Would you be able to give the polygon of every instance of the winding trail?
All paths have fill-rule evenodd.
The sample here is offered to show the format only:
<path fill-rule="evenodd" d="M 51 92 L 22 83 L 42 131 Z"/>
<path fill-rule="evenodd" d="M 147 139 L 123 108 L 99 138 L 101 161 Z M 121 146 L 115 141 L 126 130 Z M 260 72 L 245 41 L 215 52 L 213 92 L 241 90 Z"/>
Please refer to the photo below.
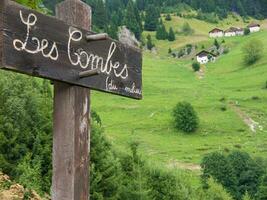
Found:
<path fill-rule="evenodd" d="M 230 101 L 229 105 L 239 116 L 250 129 L 254 134 L 255 132 L 256 134 L 257 130 L 262 130 L 263 128 L 259 123 L 254 120 L 243 111 L 237 106 L 238 104 L 238 102 L 235 103 L 231 102 Z"/>

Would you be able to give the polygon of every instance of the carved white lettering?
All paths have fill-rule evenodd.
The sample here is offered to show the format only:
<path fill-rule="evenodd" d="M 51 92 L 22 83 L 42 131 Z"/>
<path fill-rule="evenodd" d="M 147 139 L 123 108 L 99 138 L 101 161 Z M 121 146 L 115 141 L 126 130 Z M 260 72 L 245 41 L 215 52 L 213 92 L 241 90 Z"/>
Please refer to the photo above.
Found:
<path fill-rule="evenodd" d="M 31 54 L 36 54 L 41 52 L 42 54 L 45 58 L 49 58 L 53 60 L 57 60 L 59 56 L 57 46 L 55 42 L 54 41 L 50 50 L 49 49 L 49 43 L 47 39 L 43 39 L 41 40 L 35 37 L 32 37 L 31 40 L 32 42 L 36 43 L 36 49 L 28 49 L 29 39 L 31 27 L 32 27 L 36 24 L 37 20 L 37 18 L 35 14 L 30 13 L 26 19 L 23 16 L 22 11 L 20 11 L 20 18 L 22 23 L 26 25 L 27 29 L 26 37 L 24 41 L 17 39 L 14 40 L 13 43 L 14 48 L 18 51 L 24 51 Z M 44 51 L 48 49 L 48 53 Z"/>

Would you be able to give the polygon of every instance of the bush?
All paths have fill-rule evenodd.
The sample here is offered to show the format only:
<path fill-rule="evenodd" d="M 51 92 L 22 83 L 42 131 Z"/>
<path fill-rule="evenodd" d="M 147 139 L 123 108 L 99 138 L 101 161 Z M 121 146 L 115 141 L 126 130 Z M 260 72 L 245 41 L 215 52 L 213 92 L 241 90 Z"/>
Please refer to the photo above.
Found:
<path fill-rule="evenodd" d="M 190 23 L 185 22 L 182 27 L 182 30 L 181 30 L 184 35 L 192 35 L 194 33 L 194 29 L 192 29 L 190 25 L 188 24 Z"/>
<path fill-rule="evenodd" d="M 249 28 L 245 28 L 244 31 L 244 35 L 249 35 L 250 33 L 250 29 Z"/>
<path fill-rule="evenodd" d="M 245 152 L 238 151 L 234 151 L 227 155 L 216 152 L 206 155 L 203 159 L 201 165 L 203 173 L 202 178 L 203 187 L 206 188 L 208 187 L 208 180 L 211 176 L 219 183 L 223 185 L 228 192 L 237 200 L 241 200 L 243 196 L 247 193 L 254 199 L 259 189 L 260 182 L 266 167 L 262 161 L 253 158 Z"/>
<path fill-rule="evenodd" d="M 167 14 L 165 18 L 166 21 L 171 21 L 171 15 L 169 14 Z"/>
<path fill-rule="evenodd" d="M 183 131 L 187 133 L 195 132 L 197 129 L 199 125 L 199 120 L 197 114 L 191 104 L 186 102 L 179 102 L 175 107 L 173 111 L 174 123 L 176 129 Z"/>
<path fill-rule="evenodd" d="M 224 48 L 223 53 L 224 54 L 228 54 L 230 50 L 228 49 L 230 48 Z"/>
<path fill-rule="evenodd" d="M 258 200 L 266 200 L 267 198 L 267 174 L 265 175 L 264 175 L 261 181 L 261 183 L 258 190 L 257 197 Z"/>
<path fill-rule="evenodd" d="M 244 58 L 244 62 L 248 65 L 251 65 L 255 63 L 259 60 L 260 60 L 263 55 L 263 45 L 261 41 L 257 40 L 252 40 L 246 44 L 243 49 Z"/>
<path fill-rule="evenodd" d="M 194 62 L 192 65 L 193 70 L 196 72 L 200 70 L 200 64 L 198 62 Z"/>
<path fill-rule="evenodd" d="M 222 185 L 218 183 L 212 178 L 211 177 L 208 181 L 208 188 L 203 195 L 203 193 L 200 193 L 201 198 L 199 199 L 212 200 L 233 200 L 233 198 L 231 196 L 225 189 Z"/>

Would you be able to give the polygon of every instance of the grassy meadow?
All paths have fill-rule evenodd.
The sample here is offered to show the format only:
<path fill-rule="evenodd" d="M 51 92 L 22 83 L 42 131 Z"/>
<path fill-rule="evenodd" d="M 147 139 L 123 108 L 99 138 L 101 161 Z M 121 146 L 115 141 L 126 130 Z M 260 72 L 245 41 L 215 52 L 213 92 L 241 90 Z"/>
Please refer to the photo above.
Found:
<path fill-rule="evenodd" d="M 189 43 L 194 44 L 212 44 L 214 40 L 208 37 L 208 31 L 214 27 L 220 27 L 224 28 L 234 25 L 246 26 L 239 20 L 227 20 L 216 25 L 193 19 L 185 19 L 174 16 L 172 21 L 166 22 L 167 27 L 171 26 L 179 29 L 186 20 L 195 31 L 194 35 L 188 36 L 176 35 L 176 41 L 172 42 L 154 40 L 157 48 L 157 54 L 144 51 L 143 72 L 143 100 L 137 101 L 116 96 L 103 94 L 94 91 L 92 97 L 92 107 L 101 117 L 107 136 L 118 151 L 129 151 L 129 143 L 134 140 L 139 142 L 142 155 L 151 165 L 170 170 L 183 169 L 198 174 L 200 169 L 199 164 L 204 154 L 215 151 L 222 151 L 226 152 L 237 149 L 246 151 L 255 156 L 267 157 L 267 89 L 264 89 L 267 81 L 267 34 L 266 30 L 246 36 L 229 38 L 225 38 L 225 45 L 230 46 L 230 53 L 221 56 L 215 63 L 210 63 L 202 67 L 204 74 L 203 79 L 191 69 L 192 61 L 168 57 L 167 52 L 168 48 L 177 49 Z M 195 107 L 200 119 L 200 127 L 195 134 L 185 134 L 174 129 L 172 123 L 172 109 L 179 101 L 188 101 Z M 242 49 L 246 42 L 255 38 L 262 41 L 265 47 L 264 52 L 265 56 L 258 63 L 248 67 L 244 65 L 243 60 Z M 249 119 L 258 124 L 257 131 L 253 132 L 248 124 Z"/>

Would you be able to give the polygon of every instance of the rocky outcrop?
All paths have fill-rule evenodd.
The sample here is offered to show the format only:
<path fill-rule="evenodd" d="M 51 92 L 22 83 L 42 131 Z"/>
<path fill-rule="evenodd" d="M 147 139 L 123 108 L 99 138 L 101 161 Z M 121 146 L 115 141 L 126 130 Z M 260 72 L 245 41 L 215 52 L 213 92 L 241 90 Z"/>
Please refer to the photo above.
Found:
<path fill-rule="evenodd" d="M 0 199 L 3 200 L 23 200 L 25 196 L 25 193 L 28 193 L 30 197 L 28 198 L 31 200 L 49 200 L 46 198 L 42 198 L 34 191 L 30 191 L 26 189 L 22 186 L 18 184 L 14 183 L 10 180 L 9 176 L 5 175 L 4 174 L 0 172 Z"/>
<path fill-rule="evenodd" d="M 124 26 L 122 26 L 119 31 L 118 34 L 118 38 L 120 42 L 128 46 L 135 47 L 139 47 L 140 45 L 139 41 L 136 39 L 134 34 L 128 29 Z"/>

